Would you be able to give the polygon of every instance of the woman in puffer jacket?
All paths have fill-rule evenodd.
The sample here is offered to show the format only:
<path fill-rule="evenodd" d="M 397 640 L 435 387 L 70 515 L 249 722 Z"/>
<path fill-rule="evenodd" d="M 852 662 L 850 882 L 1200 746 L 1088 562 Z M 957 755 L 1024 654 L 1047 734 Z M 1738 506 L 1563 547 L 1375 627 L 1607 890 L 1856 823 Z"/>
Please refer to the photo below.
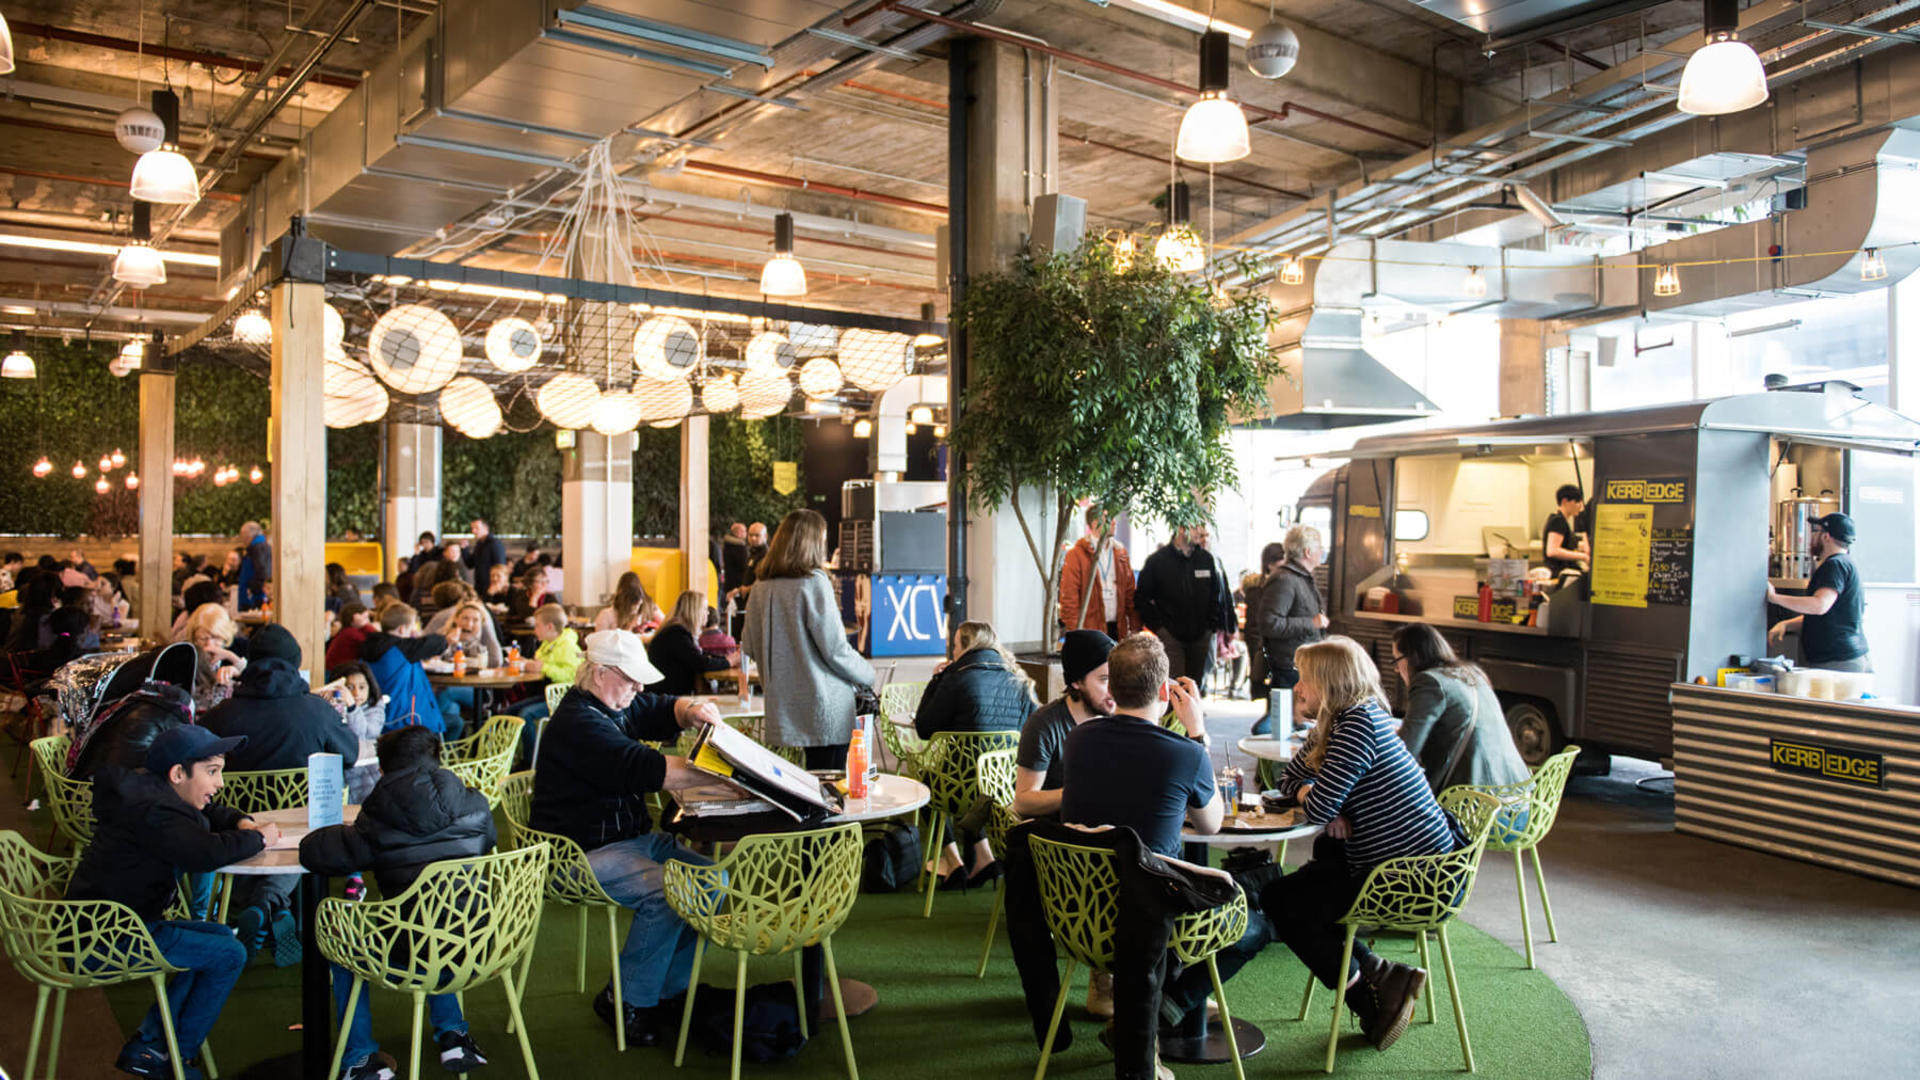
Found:
<path fill-rule="evenodd" d="M 1037 704 L 1032 680 L 1021 670 L 1010 651 L 1000 644 L 992 626 L 984 622 L 965 622 L 956 629 L 950 654 L 952 659 L 931 678 L 914 718 L 914 727 L 923 740 L 942 732 L 1018 732 Z M 973 838 L 972 864 L 978 868 L 969 876 L 957 842 L 948 840 L 935 871 L 942 877 L 942 889 L 969 887 L 997 876 L 999 868 L 983 835 Z M 969 820 L 978 813 L 966 813 Z"/>

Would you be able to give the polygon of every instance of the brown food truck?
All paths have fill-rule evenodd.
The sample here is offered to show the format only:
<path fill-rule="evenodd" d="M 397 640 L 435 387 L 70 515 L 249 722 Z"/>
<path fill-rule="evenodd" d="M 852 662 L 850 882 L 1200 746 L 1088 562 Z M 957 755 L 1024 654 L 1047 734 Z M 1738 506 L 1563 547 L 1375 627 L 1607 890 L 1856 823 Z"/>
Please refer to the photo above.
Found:
<path fill-rule="evenodd" d="M 1703 677 L 1712 683 L 1733 658 L 1767 655 L 1767 626 L 1784 614 L 1764 601 L 1769 579 L 1784 592 L 1805 586 L 1803 566 L 1771 537 L 1776 521 L 1807 504 L 1850 512 L 1864 537 L 1884 542 L 1856 547 L 1855 560 L 1868 582 L 1915 582 L 1913 454 L 1920 445 L 1920 424 L 1857 396 L 1850 384 L 1828 383 L 1660 407 L 1503 421 L 1467 428 L 1405 432 L 1358 440 L 1344 465 L 1316 481 L 1298 503 L 1299 521 L 1320 526 L 1328 546 L 1323 573 L 1332 633 L 1347 634 L 1368 648 L 1396 696 L 1390 635 L 1401 624 L 1419 620 L 1439 627 L 1457 651 L 1489 672 L 1523 756 L 1536 764 L 1564 745 L 1667 761 L 1675 751 L 1670 686 Z M 1591 551 L 1589 569 L 1550 576 L 1543 565 L 1543 534 L 1563 484 L 1577 485 L 1587 502 L 1577 527 Z M 1911 702 L 1913 657 L 1881 650 L 1881 697 Z"/>

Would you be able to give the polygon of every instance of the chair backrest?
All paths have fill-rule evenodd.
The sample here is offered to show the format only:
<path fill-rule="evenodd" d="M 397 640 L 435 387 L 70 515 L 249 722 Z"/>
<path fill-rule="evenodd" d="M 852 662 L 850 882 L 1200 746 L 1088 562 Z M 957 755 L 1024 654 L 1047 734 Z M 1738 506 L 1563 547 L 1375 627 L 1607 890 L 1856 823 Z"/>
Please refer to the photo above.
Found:
<path fill-rule="evenodd" d="M 762 956 L 814 945 L 840 928 L 857 900 L 863 857 L 860 825 L 849 823 L 811 830 L 746 836 L 717 865 L 704 867 L 669 861 L 663 882 L 672 907 L 717 945 Z M 729 917 L 722 922 L 711 918 L 724 910 Z"/>
<path fill-rule="evenodd" d="M 55 988 L 74 989 L 106 985 L 179 970 L 167 964 L 158 951 L 145 924 L 132 909 L 110 900 L 70 901 L 58 898 L 73 863 L 35 851 L 17 832 L 0 832 L 0 936 L 17 971 L 30 982 Z"/>
<path fill-rule="evenodd" d="M 38 850 L 18 832 L 0 830 L 0 889 L 28 899 L 61 899 L 78 858 L 57 856 Z"/>
<path fill-rule="evenodd" d="M 1500 809 L 1499 799 L 1485 793 L 1462 787 L 1445 791 L 1439 800 L 1442 806 L 1454 813 L 1466 831 L 1466 841 L 1450 853 L 1394 858 L 1377 865 L 1369 872 L 1353 905 L 1340 921 L 1410 932 L 1434 928 L 1456 916 L 1469 899 L 1486 840 Z"/>
<path fill-rule="evenodd" d="M 455 994 L 502 975 L 533 947 L 544 898 L 550 848 L 542 842 L 494 854 L 432 863 L 399 897 L 373 902 L 323 901 L 314 923 L 323 954 L 357 974 L 392 990 Z"/>
<path fill-rule="evenodd" d="M 224 785 L 213 801 L 245 814 L 251 814 L 302 808 L 309 803 L 308 770 L 304 767 L 290 769 L 258 771 L 231 771 L 224 773 Z"/>
<path fill-rule="evenodd" d="M 1501 785 L 1458 785 L 1441 794 L 1443 800 L 1455 790 L 1471 790 L 1485 793 L 1498 799 L 1501 805 L 1487 843 L 1488 849 L 1504 851 L 1522 850 L 1536 845 L 1546 837 L 1555 821 L 1571 769 L 1580 752 L 1580 746 L 1569 746 L 1542 763 L 1529 780 Z"/>
<path fill-rule="evenodd" d="M 91 842 L 94 826 L 92 807 L 93 786 L 91 782 L 72 779 L 66 773 L 70 741 L 66 735 L 37 738 L 29 744 L 44 780 L 57 829 L 78 847 Z"/>
<path fill-rule="evenodd" d="M 499 806 L 499 787 L 506 777 L 518 752 L 520 733 L 526 721 L 518 716 L 503 715 L 492 718 L 474 738 L 478 743 L 479 754 L 469 759 L 447 763 L 446 768 L 460 778 L 465 785 L 486 795 L 491 806 Z"/>
<path fill-rule="evenodd" d="M 544 690 L 545 703 L 550 714 L 557 709 L 561 700 L 572 687 L 572 683 L 549 683 Z"/>
<path fill-rule="evenodd" d="M 460 761 L 473 760 L 496 753 L 505 745 L 516 741 L 525 723 L 524 719 L 510 714 L 492 716 L 474 735 L 445 744 L 442 749 L 442 761 L 449 764 Z"/>
<path fill-rule="evenodd" d="M 1016 794 L 1015 786 L 1016 772 L 1016 749 L 997 749 L 980 754 L 977 761 L 977 786 L 992 805 L 986 828 L 989 845 L 998 856 L 1004 854 L 1007 834 L 1020 820 L 1011 808 Z"/>
<path fill-rule="evenodd" d="M 1044 915 L 1055 942 L 1075 960 L 1101 971 L 1110 971 L 1114 958 L 1119 886 L 1116 858 L 1110 848 L 1071 844 L 1033 835 L 1029 840 Z"/>
<path fill-rule="evenodd" d="M 977 762 L 980 755 L 994 750 L 1017 748 L 1019 732 L 1015 731 L 993 731 L 989 732 L 942 732 L 934 735 L 919 758 L 919 778 L 930 788 L 930 806 L 949 813 L 963 813 L 970 808 L 978 792 Z"/>
<path fill-rule="evenodd" d="M 599 885 L 584 852 L 576 842 L 566 837 L 533 829 L 529 824 L 535 775 L 531 770 L 510 774 L 500 783 L 500 807 L 507 821 L 506 848 L 513 849 L 543 843 L 550 847 L 547 895 L 553 902 L 569 905 L 593 905 L 614 903 Z"/>
<path fill-rule="evenodd" d="M 910 722 L 920 703 L 928 684 L 920 682 L 889 683 L 880 690 L 880 713 L 878 719 L 883 722 Z"/>

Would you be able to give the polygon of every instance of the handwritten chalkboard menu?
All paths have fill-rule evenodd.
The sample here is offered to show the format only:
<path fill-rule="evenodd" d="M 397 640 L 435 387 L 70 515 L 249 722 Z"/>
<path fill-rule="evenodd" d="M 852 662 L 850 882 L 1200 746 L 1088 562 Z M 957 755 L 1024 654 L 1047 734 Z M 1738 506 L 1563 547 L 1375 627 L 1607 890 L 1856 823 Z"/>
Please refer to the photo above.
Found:
<path fill-rule="evenodd" d="M 1654 528 L 1651 543 L 1647 592 L 1647 602 L 1683 606 L 1690 605 L 1693 550 L 1692 528 Z"/>

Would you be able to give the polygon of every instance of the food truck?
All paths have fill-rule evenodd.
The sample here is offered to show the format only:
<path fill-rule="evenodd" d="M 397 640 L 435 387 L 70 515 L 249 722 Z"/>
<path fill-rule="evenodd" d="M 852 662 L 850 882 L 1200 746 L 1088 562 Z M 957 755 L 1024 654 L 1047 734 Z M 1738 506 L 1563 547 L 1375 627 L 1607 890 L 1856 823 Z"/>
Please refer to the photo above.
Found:
<path fill-rule="evenodd" d="M 1460 655 L 1488 671 L 1522 754 L 1534 765 L 1570 742 L 1595 751 L 1671 761 L 1675 753 L 1673 683 L 1720 683 L 1723 670 L 1768 653 L 1767 627 L 1787 614 L 1765 602 L 1770 579 L 1782 593 L 1805 588 L 1804 521 L 1836 508 L 1854 516 L 1860 533 L 1853 556 L 1869 586 L 1867 630 L 1877 670 L 1875 698 L 1891 703 L 1915 702 L 1916 628 L 1914 454 L 1920 447 L 1920 424 L 1862 398 L 1851 384 L 1830 382 L 1651 408 L 1511 420 L 1460 429 L 1410 431 L 1359 440 L 1343 465 L 1315 482 L 1298 503 L 1299 521 L 1320 526 L 1328 549 L 1322 576 L 1332 633 L 1347 634 L 1368 648 L 1395 696 L 1391 635 L 1402 624 L 1417 621 L 1437 626 Z M 1543 581 L 1543 530 L 1564 484 L 1576 484 L 1587 500 L 1582 522 L 1592 557 L 1588 571 Z"/>

